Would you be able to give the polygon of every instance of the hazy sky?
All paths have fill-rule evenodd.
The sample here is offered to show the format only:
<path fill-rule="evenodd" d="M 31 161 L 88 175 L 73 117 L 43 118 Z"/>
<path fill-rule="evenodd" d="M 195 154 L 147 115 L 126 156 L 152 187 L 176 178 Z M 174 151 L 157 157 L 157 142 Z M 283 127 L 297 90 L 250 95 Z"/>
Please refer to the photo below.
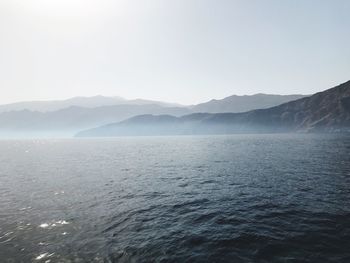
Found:
<path fill-rule="evenodd" d="M 100 95 L 153 99 L 189 104 L 236 94 L 273 93 L 285 94 L 296 93 L 308 94 L 325 89 L 350 79 L 350 1 L 345 0 L 161 0 L 0 0 L 0 104 L 23 100 L 66 98 L 79 95 L 84 96 Z"/>

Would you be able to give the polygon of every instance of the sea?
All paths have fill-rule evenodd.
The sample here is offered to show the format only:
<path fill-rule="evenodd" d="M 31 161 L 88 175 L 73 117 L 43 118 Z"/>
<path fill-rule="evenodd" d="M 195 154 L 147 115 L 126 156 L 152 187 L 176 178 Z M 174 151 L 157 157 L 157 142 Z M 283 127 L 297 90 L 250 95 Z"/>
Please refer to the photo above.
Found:
<path fill-rule="evenodd" d="M 317 262 L 350 262 L 350 135 L 334 134 L 272 134 L 250 135 L 98 138 L 100 139 L 64 139 L 0 140 L 0 262 L 155 262 Z"/>

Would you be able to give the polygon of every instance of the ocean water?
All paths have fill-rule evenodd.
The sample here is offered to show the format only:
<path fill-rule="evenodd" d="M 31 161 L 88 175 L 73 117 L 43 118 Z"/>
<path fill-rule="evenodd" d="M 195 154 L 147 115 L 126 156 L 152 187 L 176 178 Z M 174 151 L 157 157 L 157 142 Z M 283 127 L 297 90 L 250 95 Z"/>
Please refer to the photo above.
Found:
<path fill-rule="evenodd" d="M 350 136 L 344 135 L 288 134 L 275 135 L 249 135 L 181 137 L 148 137 L 101 139 L 29 140 L 0 140 L 0 262 L 350 262 Z"/>

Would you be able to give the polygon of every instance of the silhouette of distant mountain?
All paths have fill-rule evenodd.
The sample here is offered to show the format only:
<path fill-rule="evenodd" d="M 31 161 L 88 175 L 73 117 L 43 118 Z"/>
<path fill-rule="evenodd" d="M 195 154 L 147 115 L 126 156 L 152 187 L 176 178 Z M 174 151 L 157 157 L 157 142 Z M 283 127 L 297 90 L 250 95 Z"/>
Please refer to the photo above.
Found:
<path fill-rule="evenodd" d="M 305 131 L 324 132 L 350 131 L 350 81 L 349 81 L 338 86 L 322 92 L 317 93 L 309 97 L 307 97 L 266 109 L 255 110 L 242 113 L 220 113 L 216 114 L 204 113 L 192 114 L 180 117 L 166 116 L 155 116 L 149 115 L 137 116 L 121 122 L 100 127 L 80 132 L 76 136 L 113 136 L 136 135 L 167 135 L 190 134 L 219 134 L 242 133 L 264 133 Z"/>
<path fill-rule="evenodd" d="M 89 108 L 93 108 L 97 107 L 119 105 L 151 105 L 149 104 L 157 105 L 165 107 L 180 107 L 181 105 L 173 103 L 159 102 L 161 101 L 145 100 L 141 99 L 129 100 L 119 97 L 94 96 L 92 97 L 76 97 L 65 100 L 45 101 L 34 101 L 11 103 L 13 104 L 0 105 L 0 112 L 18 111 L 23 110 L 37 111 L 44 112 L 55 111 L 74 106 Z"/>
<path fill-rule="evenodd" d="M 259 93 L 261 94 L 238 96 L 236 95 L 230 96 L 220 100 L 212 100 L 208 102 L 199 104 L 191 107 L 191 111 L 196 112 L 219 113 L 233 112 L 232 113 L 251 111 L 249 110 L 262 109 L 267 108 L 275 106 L 291 101 L 306 97 L 306 95 L 279 95 L 263 94 Z"/>
<path fill-rule="evenodd" d="M 304 97 L 304 95 L 279 95 L 258 94 L 254 95 L 249 95 L 239 96 L 235 95 L 219 100 L 214 100 L 196 105 L 190 106 L 186 106 L 179 104 L 151 100 L 139 99 L 128 100 L 121 97 L 113 97 L 99 96 L 101 95 L 90 97 L 75 97 L 65 100 L 41 101 L 30 101 L 18 102 L 10 104 L 0 105 L 0 112 L 18 111 L 25 110 L 44 112 L 56 111 L 73 106 L 89 108 L 118 105 L 157 105 L 165 107 L 186 107 L 190 108 L 192 112 L 206 112 L 213 113 L 236 112 L 241 112 L 256 109 L 268 108 L 269 107 L 276 106 L 283 103 Z"/>
<path fill-rule="evenodd" d="M 179 116 L 196 112 L 196 109 L 203 108 L 203 106 L 195 107 L 197 106 L 190 107 L 177 104 L 142 99 L 128 100 L 119 97 L 115 97 L 93 96 L 95 97 L 75 97 L 67 100 L 22 102 L 4 105 L 0 105 L 0 136 L 24 137 L 57 136 L 72 136 L 80 130 L 87 129 L 113 122 L 117 122 L 141 114 L 167 114 Z M 262 95 L 263 97 L 274 98 L 279 98 L 273 101 L 270 99 L 269 103 L 273 103 L 278 104 L 282 97 L 288 99 L 295 99 L 294 95 L 289 96 L 269 95 Z M 231 110 L 238 109 L 235 105 L 237 100 L 227 99 L 222 100 L 227 107 L 222 107 L 222 111 L 225 112 L 230 108 L 226 105 L 232 104 Z M 243 96 L 244 100 L 250 101 L 249 107 L 256 107 L 253 102 L 256 101 L 257 105 L 262 105 L 256 98 L 258 95 L 252 96 Z M 242 96 L 231 96 L 241 98 Z"/>
<path fill-rule="evenodd" d="M 147 104 L 145 105 L 122 105 L 106 106 L 94 108 L 86 108 L 74 106 L 56 111 L 48 112 L 28 111 L 30 110 L 15 111 L 0 113 L 0 136 L 12 137 L 33 136 L 72 136 L 80 130 L 98 126 L 108 123 L 120 121 L 133 116 L 147 113 L 148 114 L 170 114 L 175 116 L 179 116 L 190 113 L 189 109 L 176 107 L 167 107 L 151 104 Z"/>

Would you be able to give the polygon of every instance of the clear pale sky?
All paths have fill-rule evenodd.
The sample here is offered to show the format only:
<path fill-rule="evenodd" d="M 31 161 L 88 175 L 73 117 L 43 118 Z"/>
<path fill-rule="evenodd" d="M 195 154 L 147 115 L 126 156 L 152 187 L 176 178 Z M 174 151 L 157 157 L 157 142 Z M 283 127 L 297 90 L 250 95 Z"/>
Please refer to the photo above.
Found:
<path fill-rule="evenodd" d="M 350 0 L 173 0 L 0 0 L 0 103 L 28 100 L 60 99 L 75 96 L 89 96 L 100 95 L 152 99 L 190 104 L 235 94 L 241 95 L 259 93 L 289 94 L 296 93 L 309 94 L 326 89 L 350 79 Z"/>

